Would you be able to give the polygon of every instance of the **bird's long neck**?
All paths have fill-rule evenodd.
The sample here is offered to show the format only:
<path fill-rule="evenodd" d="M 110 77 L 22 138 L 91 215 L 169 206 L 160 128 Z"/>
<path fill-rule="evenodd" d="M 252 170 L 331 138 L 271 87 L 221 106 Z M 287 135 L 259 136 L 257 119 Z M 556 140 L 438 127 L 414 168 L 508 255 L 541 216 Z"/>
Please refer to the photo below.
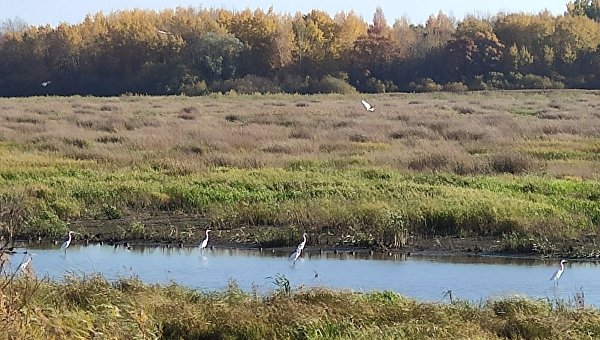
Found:
<path fill-rule="evenodd" d="M 70 232 L 68 235 L 68 241 L 70 242 L 72 238 L 72 234 Z"/>
<path fill-rule="evenodd" d="M 209 231 L 208 230 L 204 233 L 206 234 L 206 239 L 208 239 L 209 235 Z"/>
<path fill-rule="evenodd" d="M 565 270 L 564 269 L 564 263 L 561 262 L 560 264 L 561 266 L 561 271 Z"/>

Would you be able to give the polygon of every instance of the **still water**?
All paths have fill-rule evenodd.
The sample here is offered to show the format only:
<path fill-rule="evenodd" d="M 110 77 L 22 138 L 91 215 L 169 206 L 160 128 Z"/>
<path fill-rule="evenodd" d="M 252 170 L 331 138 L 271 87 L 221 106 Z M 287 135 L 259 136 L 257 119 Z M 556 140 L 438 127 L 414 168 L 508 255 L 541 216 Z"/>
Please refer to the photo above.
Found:
<path fill-rule="evenodd" d="M 256 290 L 264 294 L 275 290 L 274 277 L 285 276 L 293 288 L 306 287 L 325 287 L 365 292 L 376 290 L 391 290 L 423 301 L 447 301 L 443 294 L 451 289 L 453 297 L 477 302 L 516 295 L 572 301 L 576 292 L 584 291 L 586 305 L 600 306 L 600 263 L 569 261 L 558 286 L 548 280 L 558 267 L 558 261 L 489 257 L 437 256 L 433 257 L 348 253 L 306 253 L 295 264 L 288 260 L 288 252 L 279 252 L 237 249 L 217 249 L 201 251 L 195 248 L 133 247 L 129 250 L 122 246 L 92 245 L 88 246 L 72 245 L 66 253 L 55 248 L 29 250 L 37 254 L 33 260 L 34 270 L 38 276 L 47 276 L 59 280 L 67 274 L 85 275 L 98 272 L 108 279 L 139 277 L 143 282 L 168 284 L 172 282 L 205 291 L 222 290 L 233 280 L 244 291 Z M 13 268 L 17 268 L 23 255 L 15 254 L 12 261 Z"/>

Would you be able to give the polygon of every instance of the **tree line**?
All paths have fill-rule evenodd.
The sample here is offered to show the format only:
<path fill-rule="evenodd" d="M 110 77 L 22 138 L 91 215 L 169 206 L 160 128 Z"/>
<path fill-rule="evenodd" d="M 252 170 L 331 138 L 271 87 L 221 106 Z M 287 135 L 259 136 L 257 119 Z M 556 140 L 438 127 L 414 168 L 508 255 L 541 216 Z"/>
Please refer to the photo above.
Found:
<path fill-rule="evenodd" d="M 486 18 L 470 16 L 458 21 L 442 12 L 430 16 L 424 24 L 413 25 L 405 16 L 389 25 L 381 8 L 376 9 L 371 24 L 353 12 L 341 12 L 332 16 L 318 9 L 307 13 L 285 14 L 275 13 L 272 9 L 233 11 L 223 9 L 181 8 L 160 11 L 132 10 L 87 15 L 81 23 L 38 26 L 31 26 L 19 20 L 6 20 L 0 24 L 0 96 L 61 95 L 117 95 L 125 93 L 202 95 L 212 92 L 290 92 L 294 93 L 428 91 L 459 91 L 493 89 L 547 88 L 600 88 L 600 0 L 576 0 L 566 4 L 565 15 L 512 13 L 502 13 Z"/>

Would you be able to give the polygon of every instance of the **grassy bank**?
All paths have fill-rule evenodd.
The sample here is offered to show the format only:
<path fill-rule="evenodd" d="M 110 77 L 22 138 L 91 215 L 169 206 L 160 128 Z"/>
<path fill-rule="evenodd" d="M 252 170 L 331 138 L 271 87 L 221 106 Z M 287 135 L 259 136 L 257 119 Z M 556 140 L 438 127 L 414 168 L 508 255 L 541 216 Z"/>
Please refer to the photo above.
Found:
<path fill-rule="evenodd" d="M 268 338 L 325 339 L 408 338 L 533 339 L 548 338 L 571 339 L 594 338 L 600 331 L 600 313 L 594 309 L 575 309 L 565 304 L 541 300 L 513 299 L 490 301 L 478 306 L 461 301 L 450 304 L 421 303 L 390 292 L 354 293 L 316 289 L 291 291 L 281 284 L 269 297 L 240 291 L 233 282 L 225 292 L 205 293 L 176 286 L 150 286 L 131 279 L 110 283 L 99 277 L 86 278 L 69 278 L 63 283 L 17 279 L 4 288 L 0 308 L 0 322 L 3 338 L 45 339 L 50 338 L 145 338 L 186 339 L 263 339 Z"/>
<path fill-rule="evenodd" d="M 596 114 L 595 91 L 556 91 L 552 92 L 507 92 L 456 94 L 404 94 L 372 96 L 379 109 L 374 113 L 364 113 L 356 96 L 222 96 L 199 98 L 174 97 L 64 98 L 0 99 L 0 197 L 3 207 L 16 207 L 23 217 L 17 234 L 24 237 L 59 236 L 67 230 L 66 223 L 86 219 L 109 224 L 119 230 L 110 237 L 143 238 L 169 237 L 186 241 L 202 236 L 203 227 L 228 231 L 245 226 L 261 228 L 249 239 L 264 245 L 293 245 L 303 230 L 314 236 L 333 234 L 359 245 L 402 246 L 415 237 L 454 236 L 492 236 L 503 240 L 506 250 L 528 251 L 548 241 L 595 240 L 600 222 L 600 156 L 600 117 Z M 198 219 L 153 230 L 134 217 L 163 214 L 187 214 Z M 15 215 L 0 213 L 6 224 Z"/>

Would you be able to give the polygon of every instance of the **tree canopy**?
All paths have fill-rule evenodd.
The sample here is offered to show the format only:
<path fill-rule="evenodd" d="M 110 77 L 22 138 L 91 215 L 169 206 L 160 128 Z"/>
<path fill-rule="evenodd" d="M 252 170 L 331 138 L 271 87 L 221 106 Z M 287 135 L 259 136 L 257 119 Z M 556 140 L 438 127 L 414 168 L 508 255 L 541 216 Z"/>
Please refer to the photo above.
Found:
<path fill-rule="evenodd" d="M 0 23 L 0 96 L 24 96 L 46 94 L 118 95 L 123 93 L 200 95 L 215 91 L 262 92 L 284 91 L 304 93 L 348 91 L 348 86 L 367 92 L 439 90 L 445 84 L 461 84 L 450 88 L 470 89 L 569 88 L 600 88 L 600 0 L 576 0 L 567 3 L 564 15 L 512 13 L 501 13 L 487 18 L 470 16 L 459 21 L 441 12 L 432 16 L 423 24 L 415 25 L 405 18 L 395 19 L 392 25 L 378 6 L 370 23 L 353 12 L 341 12 L 333 16 L 317 9 L 307 13 L 279 14 L 270 9 L 231 11 L 223 9 L 181 8 L 160 11 L 134 10 L 90 14 L 81 23 L 31 27 L 17 17 Z"/>

